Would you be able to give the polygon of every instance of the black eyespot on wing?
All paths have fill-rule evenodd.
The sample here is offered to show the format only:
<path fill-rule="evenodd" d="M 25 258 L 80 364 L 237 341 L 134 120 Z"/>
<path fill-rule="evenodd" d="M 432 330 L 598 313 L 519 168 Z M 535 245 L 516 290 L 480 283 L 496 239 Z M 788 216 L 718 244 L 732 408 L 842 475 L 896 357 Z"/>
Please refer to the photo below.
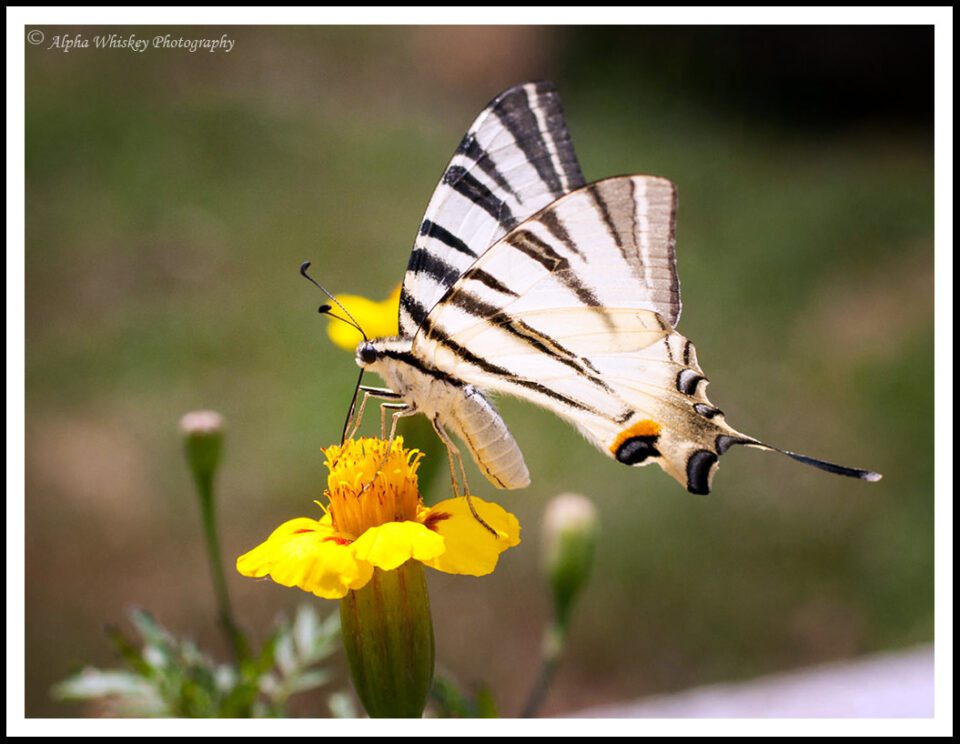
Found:
<path fill-rule="evenodd" d="M 656 449 L 655 445 L 659 437 L 655 435 L 645 435 L 643 436 L 636 436 L 625 440 L 618 448 L 615 455 L 617 460 L 622 463 L 628 465 L 637 465 L 643 462 L 649 457 L 657 457 L 662 454 Z"/>
<path fill-rule="evenodd" d="M 675 383 L 677 390 L 686 395 L 694 395 L 700 382 L 705 379 L 704 377 L 693 370 L 694 369 L 685 368 L 678 373 Z"/>
<path fill-rule="evenodd" d="M 755 443 L 755 440 L 731 436 L 722 434 L 717 436 L 715 443 L 716 450 L 719 455 L 725 454 L 731 446 L 738 444 L 748 444 Z"/>
<path fill-rule="evenodd" d="M 701 449 L 692 453 L 687 463 L 687 490 L 694 494 L 705 495 L 709 493 L 709 478 L 712 467 L 718 462 L 718 455 L 709 450 Z"/>
<path fill-rule="evenodd" d="M 693 407 L 696 413 L 708 419 L 711 419 L 718 415 L 723 415 L 723 412 L 718 408 L 700 403 L 696 403 Z"/>

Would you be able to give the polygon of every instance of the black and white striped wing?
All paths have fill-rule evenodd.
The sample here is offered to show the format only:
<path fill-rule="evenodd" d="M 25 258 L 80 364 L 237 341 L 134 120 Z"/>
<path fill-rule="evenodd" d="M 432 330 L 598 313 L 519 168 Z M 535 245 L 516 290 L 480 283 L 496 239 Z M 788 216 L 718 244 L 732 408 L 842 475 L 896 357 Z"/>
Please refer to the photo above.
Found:
<path fill-rule="evenodd" d="M 514 229 L 467 268 L 435 309 L 425 319 L 418 338 L 446 332 L 455 335 L 478 325 L 501 324 L 530 312 L 540 313 L 548 309 L 585 308 L 599 327 L 608 327 L 608 310 L 644 309 L 659 314 L 672 327 L 678 322 L 681 306 L 675 255 L 676 188 L 667 178 L 636 175 L 604 179 L 567 194 Z"/>
<path fill-rule="evenodd" d="M 559 95 L 549 82 L 521 84 L 502 93 L 482 111 L 465 135 L 434 192 L 420 226 L 403 283 L 400 302 L 399 323 L 401 337 L 412 337 L 431 309 L 464 272 L 485 251 L 510 230 L 563 195 L 582 187 L 584 181 L 565 123 Z"/>
<path fill-rule="evenodd" d="M 566 195 L 508 233 L 470 266 L 426 317 L 412 343 L 412 354 L 427 368 L 482 389 L 516 395 L 543 406 L 571 422 L 604 453 L 622 463 L 636 467 L 655 462 L 693 493 L 708 493 L 720 457 L 734 444 L 775 451 L 823 471 L 873 481 L 881 477 L 875 472 L 835 464 L 768 445 L 732 429 L 705 395 L 706 384 L 693 344 L 674 329 L 680 313 L 680 299 L 675 267 L 674 237 L 676 197 L 673 185 L 663 178 L 630 176 L 603 180 Z"/>
<path fill-rule="evenodd" d="M 692 491 L 707 492 L 720 444 L 747 439 L 729 427 L 704 394 L 705 383 L 692 345 L 673 329 L 681 309 L 675 266 L 674 235 L 676 193 L 672 183 L 659 177 L 631 176 L 604 180 L 572 192 L 517 227 L 477 259 L 427 317 L 413 341 L 413 354 L 446 374 L 485 389 L 524 397 L 571 421 L 606 455 L 633 466 L 656 462 Z"/>

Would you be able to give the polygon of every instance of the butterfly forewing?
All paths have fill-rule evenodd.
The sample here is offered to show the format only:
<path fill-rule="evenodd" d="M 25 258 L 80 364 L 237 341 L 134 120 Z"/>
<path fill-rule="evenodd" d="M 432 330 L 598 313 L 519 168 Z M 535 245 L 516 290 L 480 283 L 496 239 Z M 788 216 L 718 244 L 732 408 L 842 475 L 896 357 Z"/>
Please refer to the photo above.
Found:
<path fill-rule="evenodd" d="M 418 231 L 401 292 L 399 323 L 401 335 L 411 338 L 428 313 L 467 268 L 493 244 L 515 226 L 566 193 L 582 186 L 584 182 L 566 126 L 558 94 L 550 83 L 543 82 L 520 85 L 503 92 L 483 110 L 465 136 L 437 186 Z"/>
<path fill-rule="evenodd" d="M 541 322 L 549 322 L 550 315 L 542 311 L 587 307 L 592 324 L 609 328 L 606 310 L 650 309 L 674 325 L 680 313 L 680 295 L 675 266 L 674 229 L 676 199 L 673 184 L 665 179 L 647 176 L 626 176 L 597 182 L 566 195 L 521 224 L 481 256 L 460 277 L 424 321 L 419 335 L 458 335 L 468 333 L 471 327 L 500 326 L 502 333 L 523 337 L 517 329 L 526 323 L 527 313 L 540 313 Z M 536 329 L 551 337 L 552 329 Z"/>

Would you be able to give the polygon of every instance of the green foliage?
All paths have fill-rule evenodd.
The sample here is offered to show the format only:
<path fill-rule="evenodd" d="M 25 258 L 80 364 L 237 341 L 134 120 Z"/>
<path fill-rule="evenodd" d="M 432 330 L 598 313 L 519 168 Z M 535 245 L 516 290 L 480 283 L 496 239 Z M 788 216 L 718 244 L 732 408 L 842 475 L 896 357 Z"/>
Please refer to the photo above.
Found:
<path fill-rule="evenodd" d="M 130 639 L 116 628 L 107 631 L 117 653 L 128 668 L 124 670 L 104 670 L 88 667 L 56 685 L 52 693 L 59 700 L 87 701 L 97 703 L 105 714 L 138 717 L 280 717 L 286 715 L 288 701 L 293 695 L 323 686 L 330 680 L 330 672 L 322 665 L 336 649 L 339 636 L 339 618 L 335 612 L 322 621 L 310 605 L 300 605 L 291 623 L 284 618 L 267 639 L 258 654 L 237 664 L 217 663 L 189 640 L 176 638 L 148 613 L 142 610 L 133 610 L 129 615 L 139 640 Z M 339 702 L 336 709 L 342 712 L 349 710 Z"/>
<path fill-rule="evenodd" d="M 434 679 L 430 695 L 433 703 L 432 712 L 435 717 L 446 718 L 495 718 L 499 715 L 490 689 L 485 685 L 480 686 L 474 695 L 470 695 L 464 692 L 451 679 L 437 675 Z"/>

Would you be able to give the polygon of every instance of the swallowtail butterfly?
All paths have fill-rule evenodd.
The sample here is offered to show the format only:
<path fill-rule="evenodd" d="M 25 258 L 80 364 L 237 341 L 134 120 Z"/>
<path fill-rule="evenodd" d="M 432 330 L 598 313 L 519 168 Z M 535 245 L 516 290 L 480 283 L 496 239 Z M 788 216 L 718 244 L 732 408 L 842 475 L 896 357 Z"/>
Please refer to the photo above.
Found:
<path fill-rule="evenodd" d="M 556 90 L 549 82 L 533 82 L 515 86 L 497 96 L 480 114 L 462 140 L 430 200 L 416 238 L 401 291 L 398 336 L 362 341 L 357 349 L 357 364 L 382 376 L 390 388 L 361 387 L 365 395 L 356 413 L 354 433 L 368 396 L 394 401 L 383 405 L 395 418 L 416 413 L 426 414 L 450 454 L 452 473 L 459 454 L 450 434 L 462 441 L 483 473 L 499 489 L 527 487 L 531 479 L 519 448 L 486 393 L 507 393 L 531 401 L 567 420 L 606 455 L 628 466 L 657 464 L 694 494 L 708 494 L 719 458 L 734 444 L 774 451 L 828 472 L 873 481 L 881 477 L 874 472 L 837 465 L 770 446 L 733 429 L 704 393 L 707 383 L 692 343 L 676 330 L 681 308 L 675 253 L 676 188 L 668 179 L 645 175 L 614 177 L 586 184 L 576 157 Z"/>

